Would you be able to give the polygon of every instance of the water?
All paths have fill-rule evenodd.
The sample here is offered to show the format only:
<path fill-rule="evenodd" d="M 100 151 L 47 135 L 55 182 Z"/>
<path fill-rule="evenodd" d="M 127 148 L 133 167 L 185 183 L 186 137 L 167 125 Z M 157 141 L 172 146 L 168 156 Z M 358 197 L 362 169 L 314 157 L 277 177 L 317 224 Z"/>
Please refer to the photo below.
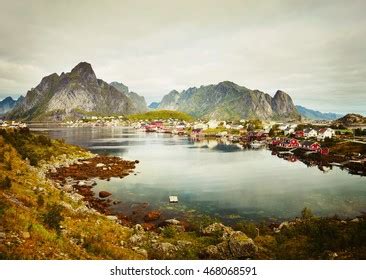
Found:
<path fill-rule="evenodd" d="M 101 128 L 58 128 L 45 130 L 53 138 L 65 138 L 66 142 L 83 146 L 94 152 L 119 156 L 127 159 L 140 161 L 134 174 L 121 179 L 113 179 L 109 182 L 101 180 L 95 188 L 96 192 L 103 190 L 111 191 L 113 199 L 122 202 L 114 207 L 114 211 L 121 211 L 128 215 L 143 202 L 149 203 L 148 209 L 161 209 L 167 218 L 186 213 L 201 213 L 218 217 L 227 222 L 245 219 L 256 221 L 272 219 L 283 219 L 299 216 L 301 211 L 305 207 L 311 208 L 315 214 L 322 216 L 331 216 L 335 214 L 350 217 L 359 215 L 361 211 L 366 211 L 366 178 L 350 174 L 335 167 L 328 172 L 322 172 L 316 167 L 308 167 L 300 161 L 290 162 L 271 155 L 271 151 L 265 149 L 259 150 L 245 150 L 239 144 L 220 143 L 213 141 L 194 142 L 185 137 L 165 134 L 146 133 L 127 128 Z M 168 195 L 177 195 L 180 203 L 173 205 L 168 203 Z"/>

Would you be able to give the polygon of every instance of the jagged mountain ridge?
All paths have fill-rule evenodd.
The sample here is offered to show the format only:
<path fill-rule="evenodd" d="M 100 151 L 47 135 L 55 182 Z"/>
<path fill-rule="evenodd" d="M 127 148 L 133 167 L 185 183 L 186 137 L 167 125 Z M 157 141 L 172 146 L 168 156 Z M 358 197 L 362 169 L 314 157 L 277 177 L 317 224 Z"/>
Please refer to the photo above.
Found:
<path fill-rule="evenodd" d="M 27 92 L 27 96 L 7 114 L 7 118 L 12 119 L 18 119 L 27 121 L 34 120 L 53 120 L 58 121 L 68 119 L 79 118 L 83 116 L 92 114 L 103 115 L 122 114 L 124 115 L 141 112 L 139 104 L 135 104 L 134 100 L 127 95 L 128 93 L 122 92 L 115 87 L 96 77 L 91 65 L 86 62 L 81 62 L 73 68 L 70 72 L 59 75 L 55 73 L 43 78 L 39 85 Z"/>
<path fill-rule="evenodd" d="M 159 109 L 178 110 L 200 118 L 234 119 L 247 118 L 257 118 L 266 120 L 273 119 L 277 120 L 288 119 L 299 119 L 300 117 L 290 96 L 285 92 L 278 90 L 273 97 L 266 93 L 256 90 L 252 90 L 229 81 L 225 81 L 214 85 L 202 86 L 198 88 L 194 87 L 188 89 L 181 92 L 174 90 L 164 96 L 158 108 Z"/>
<path fill-rule="evenodd" d="M 343 116 L 344 115 L 328 112 L 330 113 L 323 113 L 319 111 L 314 110 L 303 107 L 304 106 L 297 105 L 296 108 L 302 117 L 307 119 L 314 120 L 335 120 Z"/>

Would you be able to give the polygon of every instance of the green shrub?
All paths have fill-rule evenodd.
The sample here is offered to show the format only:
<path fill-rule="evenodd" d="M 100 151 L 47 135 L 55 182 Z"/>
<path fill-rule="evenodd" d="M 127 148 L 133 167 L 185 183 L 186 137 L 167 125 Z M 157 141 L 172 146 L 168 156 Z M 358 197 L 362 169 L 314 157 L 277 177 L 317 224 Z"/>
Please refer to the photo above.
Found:
<path fill-rule="evenodd" d="M 37 196 L 37 203 L 38 207 L 42 207 L 43 206 L 45 201 L 44 202 L 44 198 L 42 194 L 41 194 Z"/>
<path fill-rule="evenodd" d="M 7 175 L 5 178 L 0 181 L 0 188 L 4 189 L 8 189 L 11 188 L 12 184 L 12 183 L 9 177 Z"/>
<path fill-rule="evenodd" d="M 62 212 L 63 211 L 64 207 L 58 204 L 54 204 L 48 207 L 48 212 L 43 215 L 43 221 L 44 223 L 48 228 L 56 230 L 57 233 L 60 233 L 60 227 L 61 223 L 64 219 Z"/>
<path fill-rule="evenodd" d="M 167 226 L 162 229 L 162 235 L 167 238 L 173 238 L 175 237 L 177 233 L 177 229 L 173 226 Z"/>

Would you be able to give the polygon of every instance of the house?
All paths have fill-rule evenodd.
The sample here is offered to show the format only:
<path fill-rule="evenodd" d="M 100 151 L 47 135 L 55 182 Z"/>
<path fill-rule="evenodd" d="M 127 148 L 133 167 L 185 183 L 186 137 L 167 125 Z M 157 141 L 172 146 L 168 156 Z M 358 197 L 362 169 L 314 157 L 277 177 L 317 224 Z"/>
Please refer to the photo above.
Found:
<path fill-rule="evenodd" d="M 193 129 L 200 129 L 204 130 L 208 129 L 208 125 L 203 123 L 198 123 L 193 125 Z"/>
<path fill-rule="evenodd" d="M 306 138 L 310 138 L 317 137 L 317 131 L 311 128 L 308 128 L 304 129 L 304 137 Z"/>
<path fill-rule="evenodd" d="M 284 131 L 287 127 L 288 129 L 288 124 L 280 124 L 278 127 L 279 130 Z"/>
<path fill-rule="evenodd" d="M 284 131 L 284 135 L 287 136 L 285 135 L 290 135 L 294 133 L 295 132 L 294 128 L 290 127 L 287 127 Z"/>
<path fill-rule="evenodd" d="M 297 130 L 299 131 L 295 131 L 295 137 L 298 138 L 304 138 L 305 136 L 304 135 L 304 131 L 302 130 Z"/>
<path fill-rule="evenodd" d="M 207 123 L 208 127 L 209 128 L 214 129 L 218 127 L 220 123 L 218 121 L 214 120 L 211 120 Z"/>
<path fill-rule="evenodd" d="M 300 147 L 300 144 L 298 140 L 293 138 L 289 139 L 288 138 L 286 139 L 279 144 L 279 146 L 286 148 L 295 148 Z"/>
<path fill-rule="evenodd" d="M 302 141 L 300 144 L 302 148 L 307 149 L 305 150 L 316 151 L 320 150 L 321 147 L 319 143 L 312 141 Z"/>
<path fill-rule="evenodd" d="M 317 136 L 317 140 L 320 141 L 324 141 L 326 137 L 327 138 L 332 138 L 335 134 L 334 130 L 330 128 L 324 128 L 320 129 Z"/>

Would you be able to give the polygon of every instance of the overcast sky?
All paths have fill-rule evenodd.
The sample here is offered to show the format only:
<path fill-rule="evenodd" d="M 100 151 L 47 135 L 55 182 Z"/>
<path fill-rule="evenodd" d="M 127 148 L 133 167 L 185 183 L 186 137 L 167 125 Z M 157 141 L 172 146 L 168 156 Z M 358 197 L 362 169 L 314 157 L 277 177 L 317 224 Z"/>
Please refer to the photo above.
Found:
<path fill-rule="evenodd" d="M 80 60 L 90 62 L 98 77 L 108 82 L 119 81 L 129 86 L 130 90 L 145 96 L 148 102 L 157 101 L 172 89 L 182 90 L 189 87 L 217 83 L 224 80 L 229 80 L 252 89 L 259 89 L 273 95 L 278 88 L 289 93 L 296 104 L 323 111 L 366 113 L 366 0 L 298 1 L 294 0 L 240 1 L 228 0 L 216 1 L 190 0 L 176 1 L 122 1 L 0 1 L 0 100 L 10 95 L 14 97 L 26 94 L 27 90 L 37 85 L 43 76 L 53 73 L 69 72 Z"/>

